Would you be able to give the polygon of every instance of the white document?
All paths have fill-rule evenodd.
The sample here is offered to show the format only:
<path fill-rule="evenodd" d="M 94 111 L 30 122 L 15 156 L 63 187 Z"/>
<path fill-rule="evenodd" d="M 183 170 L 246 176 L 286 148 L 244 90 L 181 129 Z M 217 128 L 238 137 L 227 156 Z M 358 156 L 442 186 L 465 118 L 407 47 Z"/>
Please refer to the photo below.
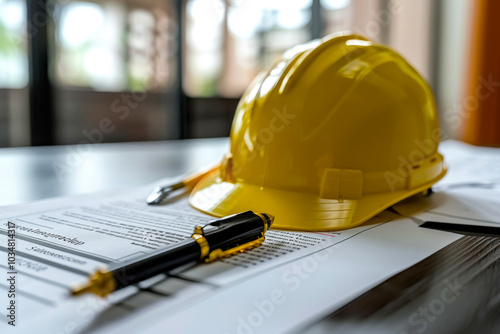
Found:
<path fill-rule="evenodd" d="M 457 239 L 458 235 L 419 228 L 414 222 L 386 211 L 359 228 L 333 233 L 300 233 L 281 231 L 269 231 L 263 246 L 220 262 L 185 267 L 151 279 L 139 285 L 119 291 L 104 299 L 90 295 L 74 298 L 69 295 L 70 288 L 79 282 L 86 281 L 88 274 L 100 267 L 130 259 L 164 246 L 190 237 L 195 225 L 204 224 L 213 219 L 191 208 L 184 197 L 164 206 L 146 206 L 145 199 L 152 188 L 148 186 L 113 196 L 86 196 L 49 200 L 21 206 L 3 208 L 0 218 L 1 258 L 0 267 L 6 277 L 12 269 L 7 267 L 7 234 L 9 223 L 16 225 L 16 257 L 14 267 L 16 274 L 16 327 L 8 326 L 6 307 L 0 308 L 3 320 L 0 324 L 1 333 L 15 329 L 45 333 L 79 333 L 166 332 L 198 332 L 201 324 L 204 332 L 223 333 L 242 333 L 246 330 L 276 332 L 287 330 L 342 305 L 384 280 L 416 263 Z M 0 283 L 1 301 L 7 306 L 9 285 Z"/>
<path fill-rule="evenodd" d="M 500 149 L 473 146 L 462 142 L 452 140 L 448 140 L 440 144 L 439 150 L 443 153 L 446 163 L 449 169 L 447 175 L 437 184 L 433 188 L 441 190 L 473 188 L 500 191 Z"/>
<path fill-rule="evenodd" d="M 435 222 L 475 226 L 500 227 L 500 149 L 475 147 L 467 144 L 455 141 L 448 141 L 441 144 L 441 150 L 445 157 L 449 170 L 446 176 L 433 187 L 435 193 L 425 198 L 410 198 L 395 205 L 394 209 L 403 216 L 415 218 L 422 223 L 427 222 Z"/>
<path fill-rule="evenodd" d="M 426 198 L 412 198 L 397 204 L 394 208 L 397 212 L 404 216 L 415 218 L 422 223 L 429 222 L 433 222 L 475 226 L 496 227 L 500 227 L 500 198 L 497 197 L 498 193 L 487 190 L 472 188 L 464 188 L 460 189 L 449 189 L 446 191 L 439 191 Z"/>

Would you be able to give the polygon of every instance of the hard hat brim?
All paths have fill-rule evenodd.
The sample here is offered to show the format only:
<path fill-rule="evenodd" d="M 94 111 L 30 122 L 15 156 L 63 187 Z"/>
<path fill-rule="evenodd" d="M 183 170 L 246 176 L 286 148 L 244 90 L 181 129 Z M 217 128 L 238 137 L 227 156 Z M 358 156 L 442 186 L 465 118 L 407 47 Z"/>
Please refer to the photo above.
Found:
<path fill-rule="evenodd" d="M 273 229 L 304 231 L 328 231 L 352 228 L 360 225 L 387 208 L 408 197 L 428 189 L 446 174 L 446 168 L 444 164 L 442 173 L 436 178 L 416 188 L 409 190 L 400 190 L 391 192 L 374 194 L 367 194 L 356 200 L 350 200 L 324 199 L 313 193 L 294 192 L 262 187 L 245 183 L 231 183 L 221 179 L 217 170 L 205 176 L 192 191 L 189 200 L 190 204 L 195 208 L 205 213 L 218 217 L 229 215 L 249 210 L 272 214 L 275 218 Z"/>

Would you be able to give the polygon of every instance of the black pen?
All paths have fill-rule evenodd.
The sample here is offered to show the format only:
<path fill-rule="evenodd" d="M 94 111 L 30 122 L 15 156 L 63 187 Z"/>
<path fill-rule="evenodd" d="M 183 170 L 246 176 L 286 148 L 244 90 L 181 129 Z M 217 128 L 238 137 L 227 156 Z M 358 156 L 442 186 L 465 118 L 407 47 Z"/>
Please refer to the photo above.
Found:
<path fill-rule="evenodd" d="M 145 255 L 141 257 L 100 270 L 91 275 L 88 284 L 71 290 L 74 296 L 89 292 L 103 297 L 115 291 L 140 282 L 149 278 L 166 272 L 182 265 L 195 261 L 202 261 L 209 262 L 236 254 L 260 245 L 265 239 L 264 235 L 269 229 L 274 220 L 274 216 L 264 213 L 257 213 L 250 211 L 244 212 L 213 221 L 203 226 L 197 226 L 189 239 Z"/>

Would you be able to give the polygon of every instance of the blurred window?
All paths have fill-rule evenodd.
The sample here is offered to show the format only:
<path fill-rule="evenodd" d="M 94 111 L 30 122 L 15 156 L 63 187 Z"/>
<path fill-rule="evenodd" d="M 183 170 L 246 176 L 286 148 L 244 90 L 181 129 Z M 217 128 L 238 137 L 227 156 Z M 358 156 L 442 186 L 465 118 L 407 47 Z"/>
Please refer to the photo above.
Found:
<path fill-rule="evenodd" d="M 29 144 L 29 138 L 26 134 L 29 132 L 27 86 L 29 78 L 27 50 L 28 45 L 26 3 L 22 0 L 0 0 L 0 146 L 16 146 Z"/>
<path fill-rule="evenodd" d="M 0 145 L 21 145 L 29 142 L 29 114 L 35 124 L 40 118 L 47 120 L 47 126 L 31 128 L 32 142 L 67 144 L 78 143 L 94 134 L 91 139 L 98 142 L 171 139 L 176 138 L 222 136 L 227 135 L 238 99 L 259 71 L 271 64 L 287 49 L 297 44 L 341 30 L 350 30 L 391 46 L 404 55 L 428 78 L 431 66 L 431 13 L 434 7 L 432 0 L 409 2 L 399 6 L 388 0 L 78 0 L 0 0 Z M 29 107 L 28 80 L 32 80 L 33 92 L 40 92 L 37 102 Z M 112 120 L 112 131 L 103 135 L 99 124 Z M 28 63 L 40 72 L 32 71 L 34 78 L 29 78 Z M 39 55 L 28 60 L 28 44 L 32 53 Z M 41 34 L 34 33 L 38 25 Z M 47 140 L 33 140 L 39 137 Z"/>
<path fill-rule="evenodd" d="M 24 1 L 18 0 L 0 0 L 0 88 L 21 88 L 27 85 L 28 81 L 27 51 L 26 20 L 26 6 Z"/>
<path fill-rule="evenodd" d="M 124 46 L 121 40 L 121 23 L 123 14 L 119 8 L 107 6 L 107 12 L 102 5 L 88 2 L 74 1 L 57 7 L 56 26 L 56 67 L 57 81 L 64 85 L 90 87 L 96 90 L 104 90 L 119 91 L 126 88 L 126 78 L 122 70 L 124 65 L 122 57 Z"/>
<path fill-rule="evenodd" d="M 83 140 L 89 140 L 89 132 L 96 135 L 90 139 L 101 142 L 155 140 L 179 138 L 175 87 L 177 79 L 177 65 L 176 52 L 177 48 L 175 11 L 172 3 L 167 1 L 114 0 L 88 1 L 59 1 L 54 11 L 54 31 L 52 49 L 55 55 L 52 66 L 54 70 L 56 121 L 56 135 L 58 143 L 77 143 Z M 113 122 L 113 132 L 98 134 L 100 121 L 107 118 Z"/>
<path fill-rule="evenodd" d="M 342 30 L 352 30 L 353 28 L 352 20 L 353 14 L 350 0 L 321 0 L 321 4 L 322 16 L 324 22 L 323 33 L 325 35 Z"/>
<path fill-rule="evenodd" d="M 173 54 L 176 48 L 172 45 L 173 23 L 169 16 L 168 5 L 156 2 L 152 3 L 108 1 L 91 2 L 79 1 L 71 1 L 56 7 L 55 65 L 57 84 L 74 87 L 87 87 L 97 91 L 116 91 L 131 90 L 138 91 L 166 89 L 173 84 Z"/>
<path fill-rule="evenodd" d="M 226 6 L 222 0 L 189 0 L 186 6 L 186 49 L 185 84 L 184 88 L 189 95 L 206 96 L 210 96 L 215 95 L 217 82 L 219 74 L 223 66 L 223 49 Z"/>
<path fill-rule="evenodd" d="M 236 97 L 240 96 L 249 83 L 262 68 L 272 63 L 288 48 L 312 39 L 311 26 L 313 20 L 324 21 L 324 33 L 339 30 L 346 30 L 350 28 L 350 0 L 325 0 L 321 2 L 323 15 L 319 17 L 312 17 L 313 0 L 188 0 L 186 8 L 186 63 L 184 75 L 184 89 L 188 95 L 195 97 L 214 96 Z"/>

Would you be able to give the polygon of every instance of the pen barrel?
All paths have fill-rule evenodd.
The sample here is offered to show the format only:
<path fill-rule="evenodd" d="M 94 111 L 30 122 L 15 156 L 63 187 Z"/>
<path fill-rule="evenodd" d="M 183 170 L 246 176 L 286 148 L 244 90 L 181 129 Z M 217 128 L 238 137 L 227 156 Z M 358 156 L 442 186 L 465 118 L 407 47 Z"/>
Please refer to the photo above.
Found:
<path fill-rule="evenodd" d="M 166 248 L 143 256 L 130 262 L 123 263 L 116 267 L 109 270 L 112 273 L 117 285 L 116 290 L 135 284 L 152 277 L 166 272 L 182 265 L 199 260 L 201 254 L 200 245 L 190 238 L 192 240 L 187 240 L 173 245 Z"/>

